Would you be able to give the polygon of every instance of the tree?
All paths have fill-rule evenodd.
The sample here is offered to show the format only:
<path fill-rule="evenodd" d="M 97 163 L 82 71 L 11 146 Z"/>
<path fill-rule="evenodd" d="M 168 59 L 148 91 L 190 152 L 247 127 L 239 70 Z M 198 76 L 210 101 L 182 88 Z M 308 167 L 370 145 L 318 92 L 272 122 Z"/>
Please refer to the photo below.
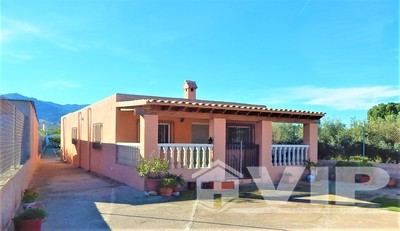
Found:
<path fill-rule="evenodd" d="M 391 102 L 386 104 L 384 103 L 382 103 L 374 106 L 368 110 L 368 121 L 373 121 L 378 119 L 379 118 L 384 119 L 388 116 L 394 115 L 395 116 L 399 116 L 400 112 L 400 103 L 395 103 Z"/>
<path fill-rule="evenodd" d="M 272 127 L 273 141 L 274 144 L 298 144 L 302 143 L 303 137 L 303 125 L 301 124 L 280 123 L 272 123 Z"/>

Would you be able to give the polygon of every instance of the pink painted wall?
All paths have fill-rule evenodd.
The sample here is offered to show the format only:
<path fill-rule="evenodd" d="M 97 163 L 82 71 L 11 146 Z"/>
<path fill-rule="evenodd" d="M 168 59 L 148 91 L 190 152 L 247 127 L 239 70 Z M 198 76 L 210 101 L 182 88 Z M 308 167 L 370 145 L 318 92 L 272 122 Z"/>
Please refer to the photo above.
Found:
<path fill-rule="evenodd" d="M 124 142 L 139 143 L 139 116 L 134 116 L 134 112 L 128 111 L 129 112 L 124 111 L 116 110 L 116 138 L 117 142 Z"/>
<path fill-rule="evenodd" d="M 214 140 L 213 145 L 214 143 L 214 161 L 219 160 L 225 163 L 226 156 L 226 119 L 224 118 L 213 118 L 210 122 L 210 128 L 209 126 L 210 131 L 210 135 Z"/>
<path fill-rule="evenodd" d="M 22 195 L 24 191 L 28 186 L 36 169 L 38 166 L 40 160 L 40 156 L 38 152 L 39 137 L 38 132 L 38 127 L 39 127 L 36 115 L 33 107 L 31 104 L 30 109 L 30 126 L 31 134 L 30 155 L 30 159 L 23 165 L 17 171 L 12 177 L 0 180 L 0 230 L 5 230 L 12 225 L 11 219 L 13 218 L 16 211 L 21 202 Z"/>
<path fill-rule="evenodd" d="M 304 144 L 308 144 L 309 146 L 309 156 L 311 161 L 316 162 L 318 161 L 318 124 L 316 123 L 308 123 L 303 125 L 303 136 Z"/>
<path fill-rule="evenodd" d="M 78 111 L 62 117 L 61 122 L 62 134 L 61 136 L 62 140 L 61 145 L 65 161 L 89 171 L 95 172 L 102 175 L 126 184 L 142 189 L 144 186 L 143 180 L 137 175 L 137 171 L 132 167 L 125 166 L 117 163 L 117 152 L 116 147 L 117 137 L 119 142 L 134 142 L 137 136 L 135 130 L 123 129 L 131 126 L 135 129 L 135 122 L 129 120 L 135 117 L 130 113 L 125 114 L 118 112 L 115 106 L 116 102 L 116 94 L 95 104 L 89 106 Z M 102 148 L 98 149 L 92 148 L 93 134 L 93 123 L 102 123 Z M 72 127 L 77 127 L 78 131 L 78 144 L 72 144 Z M 117 135 L 116 131 L 117 127 L 117 115 L 119 119 L 118 127 L 121 132 Z M 124 124 L 125 121 L 129 124 Z"/>

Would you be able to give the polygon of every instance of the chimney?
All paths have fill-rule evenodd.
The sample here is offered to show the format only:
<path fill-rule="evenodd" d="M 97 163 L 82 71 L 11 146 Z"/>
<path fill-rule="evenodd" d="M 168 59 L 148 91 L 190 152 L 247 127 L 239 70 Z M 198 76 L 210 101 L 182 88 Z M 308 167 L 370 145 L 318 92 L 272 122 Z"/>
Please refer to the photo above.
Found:
<path fill-rule="evenodd" d="M 183 88 L 184 92 L 184 98 L 187 99 L 192 100 L 196 100 L 196 92 L 197 86 L 195 81 L 185 80 Z"/>

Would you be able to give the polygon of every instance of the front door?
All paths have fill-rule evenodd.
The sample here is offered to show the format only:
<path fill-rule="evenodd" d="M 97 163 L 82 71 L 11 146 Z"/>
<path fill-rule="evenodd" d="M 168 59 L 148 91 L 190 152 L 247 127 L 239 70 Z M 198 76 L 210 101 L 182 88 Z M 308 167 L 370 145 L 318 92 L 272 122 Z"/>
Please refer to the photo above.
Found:
<path fill-rule="evenodd" d="M 192 124 L 192 143 L 196 143 L 207 144 L 209 139 L 209 128 L 208 124 Z"/>
<path fill-rule="evenodd" d="M 247 167 L 252 167 L 259 166 L 259 152 L 258 145 L 254 144 L 254 125 L 228 124 L 227 127 L 227 131 L 226 162 L 230 167 L 243 174 L 243 177 L 248 178 L 252 177 L 248 171 Z"/>

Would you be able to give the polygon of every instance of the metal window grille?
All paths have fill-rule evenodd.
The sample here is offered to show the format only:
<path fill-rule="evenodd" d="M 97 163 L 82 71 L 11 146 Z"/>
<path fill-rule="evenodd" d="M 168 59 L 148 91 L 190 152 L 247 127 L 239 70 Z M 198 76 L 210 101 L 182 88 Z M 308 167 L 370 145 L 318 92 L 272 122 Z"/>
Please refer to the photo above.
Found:
<path fill-rule="evenodd" d="M 93 126 L 93 140 L 92 147 L 95 148 L 101 148 L 102 144 L 102 123 L 94 123 Z"/>
<path fill-rule="evenodd" d="M 170 143 L 171 125 L 170 123 L 166 122 L 160 122 L 158 125 L 158 143 Z"/>
<path fill-rule="evenodd" d="M 227 125 L 227 144 L 241 144 L 239 143 L 248 144 L 253 144 L 254 142 L 254 125 L 238 125 L 230 124 L 232 125 Z"/>
<path fill-rule="evenodd" d="M 74 144 L 77 144 L 78 143 L 78 139 L 77 134 L 78 134 L 77 129 L 77 127 L 72 127 L 71 135 L 72 139 L 72 141 L 70 141 Z"/>
<path fill-rule="evenodd" d="M 117 163 L 129 166 L 131 166 L 135 167 L 138 163 L 140 159 L 141 155 L 140 154 L 140 145 L 139 143 L 133 144 L 125 144 L 117 143 Z"/>

